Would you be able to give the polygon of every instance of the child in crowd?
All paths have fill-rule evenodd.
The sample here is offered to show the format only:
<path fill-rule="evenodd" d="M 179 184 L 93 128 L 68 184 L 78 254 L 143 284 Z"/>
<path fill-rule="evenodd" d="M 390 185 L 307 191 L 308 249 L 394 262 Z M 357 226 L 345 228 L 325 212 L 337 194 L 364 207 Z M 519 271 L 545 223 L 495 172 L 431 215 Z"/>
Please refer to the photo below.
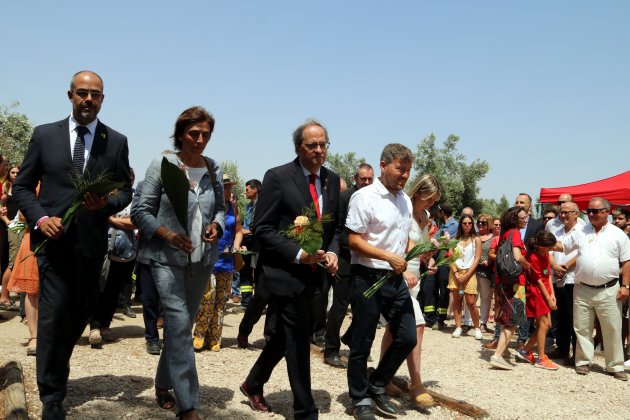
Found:
<path fill-rule="evenodd" d="M 517 351 L 516 358 L 530 363 L 537 367 L 550 370 L 556 370 L 560 367 L 550 360 L 545 353 L 545 340 L 547 333 L 551 326 L 551 310 L 557 309 L 555 296 L 550 277 L 550 271 L 549 254 L 556 242 L 555 236 L 551 232 L 541 231 L 532 239 L 528 245 L 529 252 L 526 258 L 532 268 L 527 272 L 526 295 L 526 310 L 527 318 L 536 318 L 536 329 L 522 350 Z M 533 355 L 532 348 L 537 344 L 538 350 L 538 359 Z"/>

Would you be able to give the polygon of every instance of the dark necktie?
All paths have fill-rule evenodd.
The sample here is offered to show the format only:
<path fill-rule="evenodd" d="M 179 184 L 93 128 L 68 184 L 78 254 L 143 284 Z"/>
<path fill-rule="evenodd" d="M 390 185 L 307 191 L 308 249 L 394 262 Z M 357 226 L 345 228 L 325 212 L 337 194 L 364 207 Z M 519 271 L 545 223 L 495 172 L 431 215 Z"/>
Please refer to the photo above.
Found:
<path fill-rule="evenodd" d="M 82 126 L 77 126 L 75 130 L 77 133 L 77 137 L 75 141 L 73 152 L 73 167 L 76 172 L 80 175 L 82 175 L 84 166 L 85 158 L 85 146 L 84 137 L 89 131 L 88 127 Z"/>
<path fill-rule="evenodd" d="M 314 174 L 310 174 L 309 179 L 309 188 L 310 194 L 313 200 L 316 212 L 316 213 L 319 220 L 321 218 L 321 214 L 319 204 L 319 200 L 316 187 L 315 181 L 317 177 L 318 176 Z"/>

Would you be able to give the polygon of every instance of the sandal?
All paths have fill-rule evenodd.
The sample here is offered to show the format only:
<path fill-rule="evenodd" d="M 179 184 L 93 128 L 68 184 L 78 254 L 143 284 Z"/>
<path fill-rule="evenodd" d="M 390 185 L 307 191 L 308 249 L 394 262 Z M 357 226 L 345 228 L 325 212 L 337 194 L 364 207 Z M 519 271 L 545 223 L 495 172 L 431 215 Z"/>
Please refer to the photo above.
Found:
<path fill-rule="evenodd" d="M 199 351 L 203 350 L 205 343 L 205 336 L 194 336 L 193 339 L 193 347 L 195 351 Z"/>
<path fill-rule="evenodd" d="M 37 337 L 32 337 L 30 338 L 29 339 L 27 345 L 28 346 L 26 352 L 27 356 L 36 356 L 36 343 L 35 341 L 35 346 L 31 345 L 31 343 L 33 340 L 37 340 Z"/>
<path fill-rule="evenodd" d="M 416 396 L 414 396 L 414 391 L 423 385 L 419 384 L 410 387 L 409 396 L 411 401 L 418 407 L 422 408 L 426 408 L 431 407 L 435 405 L 435 401 L 431 395 L 427 392 L 423 392 Z"/>
<path fill-rule="evenodd" d="M 160 408 L 166 410 L 172 410 L 175 406 L 175 400 L 168 390 L 160 389 L 156 389 L 156 400 Z"/>

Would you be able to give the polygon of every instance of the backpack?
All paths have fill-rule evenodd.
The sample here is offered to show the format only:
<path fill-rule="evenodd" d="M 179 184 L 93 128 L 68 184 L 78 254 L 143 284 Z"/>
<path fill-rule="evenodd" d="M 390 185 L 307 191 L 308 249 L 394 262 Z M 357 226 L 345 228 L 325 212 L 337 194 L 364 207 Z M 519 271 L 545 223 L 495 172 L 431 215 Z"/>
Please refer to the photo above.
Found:
<path fill-rule="evenodd" d="M 496 267 L 497 273 L 504 281 L 504 282 L 513 284 L 517 282 L 520 274 L 523 273 L 523 267 L 514 259 L 512 237 L 513 231 L 504 242 L 498 247 L 496 257 Z"/>

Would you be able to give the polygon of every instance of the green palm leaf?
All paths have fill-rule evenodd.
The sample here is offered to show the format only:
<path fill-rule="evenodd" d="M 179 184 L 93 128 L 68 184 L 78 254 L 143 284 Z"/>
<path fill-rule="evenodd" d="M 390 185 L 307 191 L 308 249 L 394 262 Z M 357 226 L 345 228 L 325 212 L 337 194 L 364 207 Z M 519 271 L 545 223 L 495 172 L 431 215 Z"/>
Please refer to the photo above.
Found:
<path fill-rule="evenodd" d="M 190 185 L 185 173 L 176 165 L 170 162 L 164 156 L 161 163 L 161 179 L 164 190 L 168 198 L 174 209 L 177 219 L 188 236 L 188 194 Z"/>

